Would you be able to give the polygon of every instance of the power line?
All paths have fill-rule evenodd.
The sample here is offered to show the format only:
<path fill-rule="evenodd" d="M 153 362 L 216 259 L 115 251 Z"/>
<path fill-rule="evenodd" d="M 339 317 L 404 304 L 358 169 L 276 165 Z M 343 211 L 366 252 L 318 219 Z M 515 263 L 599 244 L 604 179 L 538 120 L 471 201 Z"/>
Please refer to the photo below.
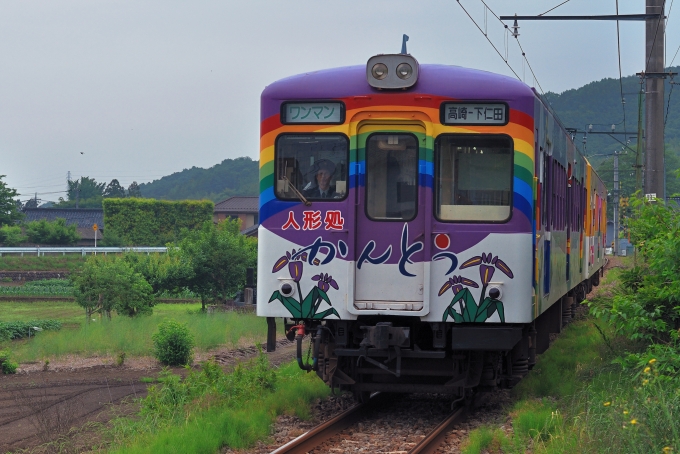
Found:
<path fill-rule="evenodd" d="M 666 115 L 664 121 L 664 131 L 668 117 L 670 106 L 671 97 L 675 83 L 671 83 L 671 88 L 668 96 L 667 107 Z"/>
<path fill-rule="evenodd" d="M 514 35 L 515 38 L 522 55 L 528 66 L 536 83 L 543 94 L 545 94 L 545 93 L 536 76 L 531 65 L 528 60 L 517 35 Z M 492 9 L 486 4 L 484 0 L 480 0 L 484 5 L 486 9 L 488 9 L 499 22 L 503 25 L 506 30 L 509 28 Z M 507 59 L 506 61 L 506 65 L 511 66 L 507 63 Z M 458 0 L 459 4 L 460 4 L 460 0 Z M 515 75 L 517 75 L 516 72 Z M 571 0 L 566 0 L 569 1 Z M 519 75 L 518 78 L 519 80 Z"/>
<path fill-rule="evenodd" d="M 678 49 L 677 49 L 672 61 L 671 62 L 667 67 L 669 68 L 672 67 L 673 63 L 674 62 L 676 57 L 677 57 L 678 51 L 680 51 L 680 47 L 679 45 Z"/>
<path fill-rule="evenodd" d="M 462 4 L 460 0 L 456 0 L 460 6 L 487 40 L 513 73 L 520 81 L 521 79 L 519 76 L 508 62 L 503 56 L 486 34 L 472 17 Z"/>
<path fill-rule="evenodd" d="M 542 16 L 555 9 L 556 9 L 561 6 L 569 2 L 571 0 L 567 0 L 563 2 L 554 7 L 543 13 L 538 15 L 538 16 Z"/>

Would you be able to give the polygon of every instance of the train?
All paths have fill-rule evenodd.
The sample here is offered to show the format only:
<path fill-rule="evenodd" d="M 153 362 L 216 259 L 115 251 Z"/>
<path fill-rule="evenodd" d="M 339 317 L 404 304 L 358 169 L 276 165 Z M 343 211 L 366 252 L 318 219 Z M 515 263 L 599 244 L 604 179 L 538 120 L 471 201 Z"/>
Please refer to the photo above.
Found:
<path fill-rule="evenodd" d="M 551 333 L 559 333 L 592 287 L 598 285 L 605 266 L 607 188 L 541 94 L 521 81 L 499 74 L 456 66 L 420 63 L 409 53 L 372 55 L 366 64 L 307 72 L 268 84 L 261 96 L 260 179 L 257 291 L 257 315 L 267 319 L 267 348 L 275 348 L 277 321 L 282 319 L 286 335 L 297 342 L 297 360 L 301 368 L 314 372 L 332 388 L 352 392 L 358 402 L 365 401 L 373 392 L 433 392 L 464 399 L 494 388 L 514 386 L 535 365 L 537 355 L 548 349 Z"/>

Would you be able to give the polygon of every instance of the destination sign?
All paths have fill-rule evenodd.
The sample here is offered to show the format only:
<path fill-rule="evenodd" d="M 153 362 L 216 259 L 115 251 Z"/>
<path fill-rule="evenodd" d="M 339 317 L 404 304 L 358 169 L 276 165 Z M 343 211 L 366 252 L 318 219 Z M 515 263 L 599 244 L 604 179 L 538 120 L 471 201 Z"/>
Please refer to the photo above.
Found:
<path fill-rule="evenodd" d="M 344 104 L 340 102 L 289 102 L 282 105 L 282 123 L 287 124 L 342 124 L 344 121 Z"/>
<path fill-rule="evenodd" d="M 442 106 L 441 119 L 442 123 L 452 125 L 504 125 L 508 123 L 508 108 L 507 104 L 501 103 L 476 103 L 455 102 L 451 103 L 444 103 Z"/>

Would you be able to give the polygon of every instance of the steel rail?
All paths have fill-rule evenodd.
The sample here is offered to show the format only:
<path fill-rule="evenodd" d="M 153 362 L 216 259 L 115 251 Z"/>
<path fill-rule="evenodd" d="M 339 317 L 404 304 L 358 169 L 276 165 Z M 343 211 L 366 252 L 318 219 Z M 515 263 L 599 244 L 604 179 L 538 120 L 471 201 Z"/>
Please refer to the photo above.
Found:
<path fill-rule="evenodd" d="M 445 439 L 452 427 L 457 423 L 464 419 L 466 415 L 466 408 L 462 406 L 456 410 L 437 426 L 422 440 L 407 453 L 410 454 L 434 454 Z"/>
<path fill-rule="evenodd" d="M 362 419 L 370 409 L 383 399 L 377 395 L 366 403 L 354 405 L 337 416 L 327 421 L 271 452 L 270 454 L 304 454 L 316 448 L 348 427 Z M 407 454 L 434 454 L 446 437 L 453 426 L 465 418 L 467 409 L 462 405 L 449 415 L 422 439 L 419 443 L 409 450 Z"/>
<path fill-rule="evenodd" d="M 378 401 L 382 400 L 381 395 L 376 395 L 367 402 L 354 405 L 335 417 L 327 421 L 271 452 L 270 454 L 304 454 L 320 446 L 321 444 L 364 417 L 367 411 L 373 408 Z"/>

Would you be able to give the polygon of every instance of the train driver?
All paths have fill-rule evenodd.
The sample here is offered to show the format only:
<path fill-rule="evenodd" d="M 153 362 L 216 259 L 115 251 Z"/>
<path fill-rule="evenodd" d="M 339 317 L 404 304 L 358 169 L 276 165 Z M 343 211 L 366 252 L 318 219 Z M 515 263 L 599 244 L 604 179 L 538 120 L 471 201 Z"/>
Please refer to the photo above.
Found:
<path fill-rule="evenodd" d="M 331 184 L 331 180 L 335 171 L 335 164 L 331 161 L 327 159 L 323 159 L 318 161 L 314 167 L 316 185 L 302 192 L 305 197 L 314 199 L 319 198 L 319 199 L 332 198 L 337 196 L 335 189 Z"/>

